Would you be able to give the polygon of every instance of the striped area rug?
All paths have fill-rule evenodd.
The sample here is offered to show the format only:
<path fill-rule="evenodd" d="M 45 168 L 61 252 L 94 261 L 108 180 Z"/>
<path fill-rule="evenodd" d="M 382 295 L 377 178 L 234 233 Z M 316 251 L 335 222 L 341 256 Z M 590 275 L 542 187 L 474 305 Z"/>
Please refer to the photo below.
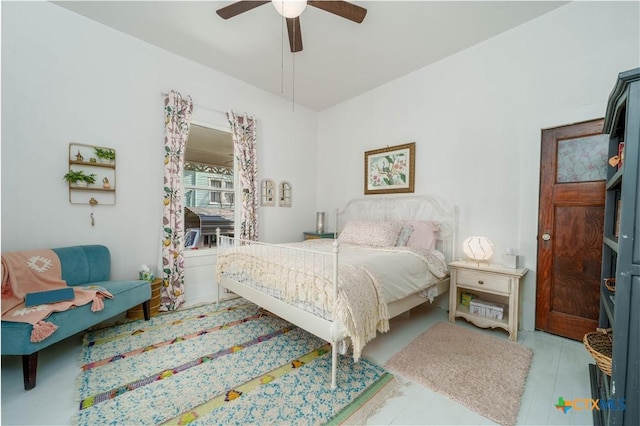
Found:
<path fill-rule="evenodd" d="M 161 315 L 146 321 L 141 320 L 87 332 L 80 358 L 82 371 L 77 380 L 78 411 L 72 423 L 84 425 L 109 424 L 306 424 L 326 424 L 351 423 L 366 410 L 375 405 L 397 386 L 395 378 L 383 369 L 364 359 L 355 364 L 350 356 L 339 356 L 338 389 L 330 389 L 331 350 L 327 343 L 240 298 L 215 305 L 211 304 Z"/>

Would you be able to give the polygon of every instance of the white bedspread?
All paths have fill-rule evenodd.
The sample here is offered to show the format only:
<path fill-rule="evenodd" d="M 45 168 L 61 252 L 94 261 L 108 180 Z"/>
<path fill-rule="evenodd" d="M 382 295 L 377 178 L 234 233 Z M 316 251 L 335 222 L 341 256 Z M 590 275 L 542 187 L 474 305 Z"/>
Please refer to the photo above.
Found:
<path fill-rule="evenodd" d="M 366 343 L 375 337 L 377 332 L 386 332 L 389 328 L 387 303 L 397 300 L 425 289 L 448 273 L 444 257 L 440 252 L 433 250 L 416 250 L 404 247 L 384 248 L 366 248 L 349 245 L 340 245 L 338 285 L 338 297 L 334 307 L 333 292 L 333 267 L 327 259 L 323 260 L 301 251 L 293 252 L 282 247 L 304 248 L 316 251 L 331 252 L 333 240 L 319 239 L 302 242 L 256 248 L 240 247 L 220 253 L 217 263 L 217 275 L 223 274 L 272 295 L 290 304 L 298 306 L 325 317 L 342 324 L 353 346 L 354 360 L 358 360 Z"/>
<path fill-rule="evenodd" d="M 351 264 L 358 265 L 366 269 L 374 278 L 381 289 L 385 302 L 390 303 L 416 293 L 429 287 L 448 275 L 448 270 L 443 254 L 437 250 L 419 249 L 404 247 L 374 248 L 342 244 L 340 248 L 340 264 Z M 333 240 L 324 239 L 306 240 L 302 246 L 322 251 L 330 251 Z"/>

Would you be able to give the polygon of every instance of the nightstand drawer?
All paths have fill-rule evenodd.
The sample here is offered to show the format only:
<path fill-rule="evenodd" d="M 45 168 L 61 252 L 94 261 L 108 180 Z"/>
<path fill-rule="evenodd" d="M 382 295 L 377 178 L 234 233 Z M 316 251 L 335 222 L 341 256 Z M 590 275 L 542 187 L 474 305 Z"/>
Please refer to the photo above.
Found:
<path fill-rule="evenodd" d="M 457 285 L 480 290 L 503 293 L 504 294 L 510 294 L 510 277 L 490 273 L 486 273 L 461 269 L 457 271 L 456 279 Z"/>

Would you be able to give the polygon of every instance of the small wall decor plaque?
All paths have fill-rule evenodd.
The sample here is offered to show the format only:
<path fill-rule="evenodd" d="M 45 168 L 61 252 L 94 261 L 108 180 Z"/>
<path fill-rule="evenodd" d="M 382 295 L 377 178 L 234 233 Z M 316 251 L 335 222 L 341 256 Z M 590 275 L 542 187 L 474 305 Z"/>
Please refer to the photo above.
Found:
<path fill-rule="evenodd" d="M 261 206 L 275 206 L 276 191 L 275 182 L 271 179 L 263 179 L 261 185 Z"/>
<path fill-rule="evenodd" d="M 280 192 L 279 207 L 291 207 L 292 203 L 292 187 L 290 183 L 286 181 L 282 181 L 280 184 Z"/>

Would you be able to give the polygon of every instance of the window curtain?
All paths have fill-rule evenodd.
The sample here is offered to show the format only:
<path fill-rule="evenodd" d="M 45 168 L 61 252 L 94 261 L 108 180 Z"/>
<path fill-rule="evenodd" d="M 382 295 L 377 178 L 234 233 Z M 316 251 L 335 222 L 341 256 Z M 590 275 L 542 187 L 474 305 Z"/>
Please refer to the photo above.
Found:
<path fill-rule="evenodd" d="M 162 265 L 163 283 L 161 295 L 161 310 L 165 311 L 178 309 L 184 302 L 184 260 L 183 256 L 184 248 L 183 181 L 184 158 L 185 148 L 190 126 L 193 104 L 190 95 L 185 100 L 177 91 L 170 91 L 164 102 L 165 117 L 164 162 L 164 186 L 162 232 Z"/>
<path fill-rule="evenodd" d="M 238 116 L 234 111 L 230 110 L 227 114 L 229 120 L 234 146 L 234 153 L 238 167 L 238 173 L 240 185 L 242 206 L 240 216 L 240 233 L 239 238 L 250 240 L 258 240 L 258 192 L 257 169 L 256 140 L 256 122 L 255 117 L 246 115 Z"/>

